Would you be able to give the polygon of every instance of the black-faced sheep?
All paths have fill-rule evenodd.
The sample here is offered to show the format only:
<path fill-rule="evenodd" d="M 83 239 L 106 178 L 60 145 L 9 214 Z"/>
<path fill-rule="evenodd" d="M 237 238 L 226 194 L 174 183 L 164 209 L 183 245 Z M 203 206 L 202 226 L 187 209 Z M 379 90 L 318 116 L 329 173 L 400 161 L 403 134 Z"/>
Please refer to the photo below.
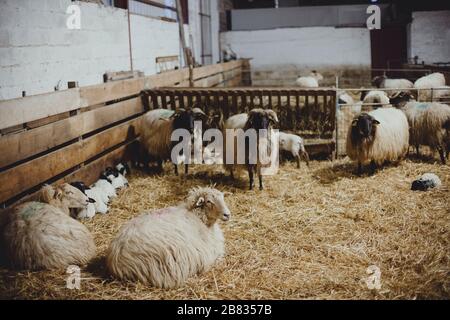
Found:
<path fill-rule="evenodd" d="M 408 122 L 406 117 L 402 111 L 394 108 L 382 108 L 356 116 L 352 122 L 348 131 L 346 147 L 347 154 L 350 158 L 358 163 L 358 174 L 362 173 L 362 164 L 370 162 L 373 172 L 377 165 L 381 165 L 386 161 L 395 161 L 405 156 L 408 150 L 409 133 Z"/>
<path fill-rule="evenodd" d="M 309 156 L 305 148 L 304 141 L 300 136 L 283 132 L 279 132 L 279 145 L 280 153 L 283 151 L 291 153 L 296 160 L 297 164 L 297 168 L 300 168 L 300 159 L 303 159 L 309 167 Z"/>
<path fill-rule="evenodd" d="M 92 235 L 84 225 L 69 216 L 70 209 L 78 210 L 85 208 L 89 202 L 89 198 L 79 190 L 72 186 L 65 184 L 58 187 L 46 186 L 41 189 L 41 202 L 27 202 L 17 206 L 7 213 L 7 221 L 3 228 L 3 232 L 1 236 L 3 251 L 10 267 L 16 269 L 28 269 L 32 270 L 65 268 L 70 264 L 81 265 L 86 264 L 95 254 L 96 248 Z"/>
<path fill-rule="evenodd" d="M 112 241 L 107 252 L 107 267 L 109 271 L 115 278 L 140 282 L 162 288 L 174 288 L 183 285 L 189 277 L 209 269 L 215 261 L 224 255 L 224 239 L 222 231 L 216 222 L 220 219 L 226 222 L 230 217 L 230 211 L 225 202 L 223 193 L 215 189 L 209 188 L 197 188 L 190 191 L 185 201 L 177 206 L 152 211 L 132 219 L 121 228 L 116 236 Z"/>
<path fill-rule="evenodd" d="M 171 138 L 173 131 L 179 129 L 185 129 L 192 135 L 193 133 L 195 116 L 192 110 L 179 109 L 176 111 L 164 109 L 155 109 L 145 114 L 143 120 L 143 128 L 141 138 L 141 142 L 144 167 L 147 167 L 149 161 L 153 160 L 157 161 L 159 170 L 162 171 L 162 165 L 164 161 L 171 159 L 172 148 L 177 142 L 172 141 Z M 175 174 L 178 175 L 178 168 L 177 164 L 174 164 Z M 189 165 L 185 164 L 185 172 L 187 175 Z"/>
<path fill-rule="evenodd" d="M 278 118 L 276 114 L 273 110 L 267 109 L 266 110 L 257 108 L 252 110 L 248 113 L 238 114 L 231 117 L 224 123 L 224 150 L 227 151 L 223 153 L 225 168 L 230 171 L 231 177 L 234 178 L 234 170 L 247 170 L 249 177 L 249 189 L 252 190 L 254 183 L 254 173 L 258 174 L 259 184 L 260 191 L 263 189 L 262 174 L 262 168 L 265 166 L 270 166 L 270 164 L 262 164 L 260 157 L 261 154 L 271 154 L 270 150 L 272 146 L 272 130 L 274 125 L 278 123 Z M 238 150 L 239 143 L 238 142 L 240 133 L 247 133 L 250 128 L 256 131 L 256 146 L 250 146 L 246 138 L 244 150 Z M 234 154 L 233 165 L 227 161 L 227 155 L 231 151 L 227 149 L 227 143 L 228 135 L 233 139 Z M 261 138 L 259 134 L 259 130 L 267 130 L 267 138 Z M 238 161 L 240 156 L 244 156 L 244 160 L 242 164 Z M 245 155 L 239 155 L 239 152 L 245 152 Z M 249 161 L 253 158 L 256 158 L 256 161 Z"/>

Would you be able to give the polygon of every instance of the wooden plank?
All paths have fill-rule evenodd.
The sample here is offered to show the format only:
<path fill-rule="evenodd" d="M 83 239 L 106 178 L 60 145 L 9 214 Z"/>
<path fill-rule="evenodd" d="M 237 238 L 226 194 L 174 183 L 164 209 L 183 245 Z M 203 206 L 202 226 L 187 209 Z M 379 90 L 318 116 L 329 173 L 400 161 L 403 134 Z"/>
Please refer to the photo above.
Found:
<path fill-rule="evenodd" d="M 30 157 L 77 138 L 78 137 L 134 115 L 142 113 L 144 109 L 139 97 L 107 106 L 87 112 L 53 123 L 31 130 L 15 134 L 0 137 L 0 150 L 6 150 L 0 154 L 0 168 Z"/>
<path fill-rule="evenodd" d="M 240 68 L 242 63 L 239 59 L 235 61 L 228 62 L 226 63 L 216 64 L 205 66 L 198 68 L 194 68 L 194 80 L 198 80 L 199 79 L 204 78 L 220 73 L 226 72 L 236 68 Z"/>
<path fill-rule="evenodd" d="M 0 101 L 0 129 L 3 129 L 36 120 L 77 109 L 83 106 L 80 99 L 80 93 L 79 88 L 70 89 L 44 94 L 29 96 L 21 98 Z"/>
<path fill-rule="evenodd" d="M 58 175 L 82 163 L 108 149 L 137 135 L 140 129 L 141 117 L 127 122 L 119 126 L 106 130 L 87 139 L 80 141 L 58 150 L 0 173 L 0 203 L 5 201 Z"/>
<path fill-rule="evenodd" d="M 174 86 L 175 84 L 183 82 L 189 79 L 189 70 L 186 68 L 178 70 L 168 71 L 160 74 L 149 76 L 144 78 L 144 89 L 150 89 L 159 87 L 170 86 Z"/>
<path fill-rule="evenodd" d="M 102 84 L 84 87 L 79 88 L 80 92 L 80 97 L 83 105 L 89 106 L 114 100 L 123 98 L 137 94 L 144 89 L 145 78 L 139 78 L 137 79 L 132 79 L 120 81 L 115 81 Z"/>

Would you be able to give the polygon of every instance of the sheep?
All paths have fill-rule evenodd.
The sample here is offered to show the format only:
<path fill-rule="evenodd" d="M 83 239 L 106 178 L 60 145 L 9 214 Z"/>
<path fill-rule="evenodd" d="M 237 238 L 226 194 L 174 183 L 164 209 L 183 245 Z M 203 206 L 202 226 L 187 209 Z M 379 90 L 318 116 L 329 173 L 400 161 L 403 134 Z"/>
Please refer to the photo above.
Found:
<path fill-rule="evenodd" d="M 107 179 L 116 190 L 119 189 L 126 187 L 128 183 L 127 179 L 121 174 L 119 172 L 116 168 L 108 167 L 107 167 L 103 173 L 107 178 Z"/>
<path fill-rule="evenodd" d="M 445 164 L 448 151 L 449 151 L 447 133 L 446 135 L 445 126 L 446 122 L 450 119 L 450 106 L 435 102 L 423 103 L 415 101 L 409 101 L 402 109 L 408 120 L 410 128 L 410 144 L 416 148 L 417 155 L 419 155 L 419 146 L 424 145 L 429 146 L 433 151 L 438 150 L 442 163 Z"/>
<path fill-rule="evenodd" d="M 445 76 L 441 73 L 436 72 L 420 78 L 415 81 L 414 86 L 415 89 L 418 89 L 418 99 L 421 101 L 426 101 L 431 99 L 431 95 L 435 96 L 437 93 L 437 97 L 439 97 L 439 90 L 433 91 L 429 89 L 436 88 L 445 86 Z M 429 90 L 423 90 L 427 88 Z"/>
<path fill-rule="evenodd" d="M 296 160 L 297 164 L 297 168 L 300 168 L 300 158 L 304 159 L 308 167 L 309 165 L 309 156 L 305 148 L 303 138 L 297 135 L 281 132 L 279 132 L 279 145 L 280 151 L 286 151 L 291 153 Z"/>
<path fill-rule="evenodd" d="M 86 210 L 81 210 L 78 214 L 77 218 L 81 219 L 84 218 L 92 218 L 96 213 L 105 214 L 108 212 L 107 202 L 108 204 L 108 197 L 102 189 L 93 186 L 91 187 L 86 186 L 83 182 L 74 182 L 70 184 L 75 187 L 81 191 L 89 197 L 89 198 L 94 200 L 94 202 L 89 204 Z"/>
<path fill-rule="evenodd" d="M 69 216 L 69 209 L 84 209 L 89 203 L 88 197 L 74 187 L 67 184 L 54 187 L 45 185 L 41 190 L 41 202 L 28 202 L 18 205 L 9 212 L 1 237 L 3 252 L 10 268 L 22 270 L 64 269 L 69 265 L 84 265 L 94 257 L 96 249 L 93 237 L 87 228 L 82 224 Z"/>
<path fill-rule="evenodd" d="M 439 188 L 442 184 L 441 180 L 440 179 L 436 174 L 430 173 L 424 173 L 420 178 L 412 182 L 411 190 L 415 191 L 419 190 L 421 191 L 425 191 L 431 188 Z"/>
<path fill-rule="evenodd" d="M 323 76 L 315 70 L 313 70 L 310 74 L 309 76 L 299 76 L 296 81 L 297 86 L 305 88 L 315 88 L 319 87 L 319 82 L 323 80 Z"/>
<path fill-rule="evenodd" d="M 217 222 L 218 218 L 224 221 L 229 221 L 231 213 L 225 202 L 223 193 L 213 188 L 204 187 L 192 189 L 184 202 L 175 207 L 168 207 L 147 212 L 131 220 L 124 225 L 112 241 L 107 251 L 106 258 L 107 269 L 113 277 L 123 280 L 139 281 L 145 284 L 167 289 L 182 286 L 189 277 L 205 271 L 211 267 L 217 259 L 223 257 L 225 251 L 223 234 Z"/>
<path fill-rule="evenodd" d="M 371 91 L 370 91 L 366 94 L 362 93 L 362 97 L 361 99 L 363 102 L 363 104 L 372 104 L 376 108 L 382 107 L 390 104 L 389 98 L 386 92 L 378 90 L 373 90 Z"/>
<path fill-rule="evenodd" d="M 119 173 L 123 175 L 124 177 L 130 173 L 130 168 L 128 164 L 126 163 L 118 163 L 120 164 L 116 165 L 116 169 L 120 172 Z"/>
<path fill-rule="evenodd" d="M 378 76 L 373 78 L 372 80 L 372 84 L 376 86 L 377 88 L 398 89 L 404 89 L 413 88 L 414 84 L 410 81 L 406 79 L 389 79 L 384 75 L 382 76 Z"/>
<path fill-rule="evenodd" d="M 188 130 L 190 134 L 193 134 L 194 126 L 194 114 L 192 110 L 178 109 L 177 111 L 162 109 L 155 109 L 145 114 L 143 118 L 143 128 L 141 136 L 141 145 L 144 158 L 143 160 L 145 168 L 147 166 L 150 159 L 156 160 L 158 164 L 158 168 L 160 172 L 164 171 L 162 167 L 163 161 L 171 159 L 171 151 L 176 142 L 171 141 L 172 132 L 177 129 L 183 129 Z M 176 162 L 174 165 L 176 175 L 178 175 L 178 168 Z M 185 163 L 185 174 L 188 174 L 188 165 Z"/>
<path fill-rule="evenodd" d="M 381 165 L 384 161 L 395 161 L 405 156 L 408 150 L 409 135 L 407 118 L 402 111 L 394 108 L 382 108 L 366 113 L 362 113 L 354 118 L 348 131 L 346 146 L 347 155 L 353 160 L 358 162 L 358 174 L 362 174 L 362 165 L 370 161 L 372 172 L 374 172 L 377 165 Z"/>
<path fill-rule="evenodd" d="M 96 212 L 96 207 L 95 203 L 98 202 L 93 198 L 88 196 L 89 198 L 90 203 L 88 204 L 86 208 L 79 210 L 76 217 L 78 219 L 89 219 L 94 217 Z M 86 191 L 91 189 L 90 188 L 80 181 L 76 181 L 78 182 L 73 182 L 69 184 L 73 186 L 84 193 L 87 196 Z"/>
<path fill-rule="evenodd" d="M 117 194 L 114 187 L 107 178 L 103 172 L 100 176 L 99 180 L 95 183 L 93 185 L 94 189 L 95 188 L 101 189 L 104 194 L 106 194 L 107 198 L 108 198 L 105 203 L 108 203 L 110 198 L 113 198 L 117 196 Z"/>
<path fill-rule="evenodd" d="M 243 168 L 247 169 L 249 176 L 249 189 L 252 190 L 254 182 L 254 173 L 258 173 L 259 185 L 259 189 L 263 190 L 262 175 L 262 167 L 261 160 L 259 156 L 261 150 L 271 148 L 272 143 L 271 138 L 272 126 L 278 123 L 278 118 L 276 114 L 273 110 L 256 108 L 251 110 L 248 114 L 243 113 L 232 116 L 224 123 L 224 150 L 223 155 L 225 168 L 230 171 L 230 175 L 234 180 L 234 169 L 242 170 Z M 255 129 L 257 138 L 256 150 L 257 154 L 256 164 L 249 163 L 251 151 L 251 149 L 247 142 L 245 145 L 245 164 L 238 164 L 237 158 L 238 159 L 237 140 L 238 133 L 237 133 L 236 129 L 241 129 L 245 132 L 249 129 Z M 226 140 L 227 136 L 226 131 L 232 129 L 234 142 L 234 164 L 227 164 L 227 153 L 226 148 L 227 144 Z M 259 130 L 268 130 L 268 137 L 262 140 L 259 136 Z"/>
<path fill-rule="evenodd" d="M 338 98 L 338 103 L 342 105 L 350 105 L 354 104 L 354 100 L 347 92 L 343 91 L 339 93 Z"/>

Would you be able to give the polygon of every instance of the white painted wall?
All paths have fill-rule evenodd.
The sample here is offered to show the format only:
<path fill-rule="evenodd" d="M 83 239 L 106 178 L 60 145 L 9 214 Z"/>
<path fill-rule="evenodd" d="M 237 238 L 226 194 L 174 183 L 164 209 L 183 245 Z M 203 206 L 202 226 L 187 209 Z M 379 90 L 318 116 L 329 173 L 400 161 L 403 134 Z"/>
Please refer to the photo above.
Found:
<path fill-rule="evenodd" d="M 412 17 L 412 22 L 409 30 L 410 34 L 409 37 L 410 39 L 409 58 L 412 58 L 417 55 L 419 57 L 419 61 L 425 61 L 426 64 L 430 64 L 438 62 L 450 62 L 450 11 L 431 11 L 429 12 L 413 12 Z"/>
<path fill-rule="evenodd" d="M 232 50 L 241 58 L 251 58 L 252 80 L 254 85 L 276 85 L 285 86 L 294 85 L 296 78 L 300 75 L 308 75 L 312 69 L 316 69 L 324 75 L 325 79 L 321 84 L 325 86 L 335 85 L 335 75 L 341 76 L 340 85 L 357 85 L 367 84 L 370 79 L 371 56 L 370 41 L 370 30 L 363 28 L 306 27 L 304 28 L 286 28 L 250 31 L 230 31 L 221 33 L 221 44 L 223 49 L 227 45 L 231 45 Z"/>
<path fill-rule="evenodd" d="M 275 65 L 291 65 L 305 67 L 317 67 L 341 65 L 355 65 L 370 66 L 371 62 L 370 41 L 370 33 L 367 29 L 361 28 L 306 27 L 308 28 L 287 28 L 252 31 L 232 31 L 221 33 L 221 40 L 222 46 L 229 44 L 239 57 L 252 58 L 251 65 L 257 69 Z"/>
<path fill-rule="evenodd" d="M 180 55 L 180 47 L 178 23 L 170 22 L 139 15 L 130 15 L 133 63 L 133 69 L 141 71 L 148 75 L 157 73 L 156 66 L 156 57 L 176 55 Z"/>
<path fill-rule="evenodd" d="M 67 81 L 78 81 L 80 86 L 102 83 L 104 72 L 130 70 L 131 66 L 128 26 L 128 15 L 126 10 L 91 3 L 75 2 L 68 0 L 0 0 L 0 100 L 20 97 L 23 91 L 30 95 L 54 91 L 55 86 L 60 82 L 60 89 L 67 89 Z M 139 15 L 131 14 L 130 18 L 132 46 L 133 68 L 149 75 L 157 72 L 155 58 L 159 56 L 182 55 L 177 23 Z M 193 35 L 194 49 L 198 62 L 201 52 L 199 0 L 190 0 L 189 5 L 190 25 L 185 28 Z M 66 26 L 66 8 L 72 4 L 79 4 L 81 8 L 81 30 L 69 30 Z M 219 61 L 219 46 L 218 35 L 219 29 L 217 0 L 211 0 L 213 28 L 213 47 L 214 61 Z"/>
<path fill-rule="evenodd" d="M 66 28 L 66 8 L 73 3 L 69 0 L 48 0 L 44 1 L 26 0 L 1 0 L 0 5 L 0 99 L 7 99 L 21 96 L 23 90 L 29 95 L 52 91 L 60 80 L 62 89 L 67 88 L 67 81 L 78 81 L 80 85 L 88 85 L 103 82 L 102 74 L 106 71 L 126 70 L 130 68 L 128 39 L 127 16 L 126 11 L 109 7 L 105 7 L 88 3 L 81 3 L 81 30 L 70 30 Z"/>

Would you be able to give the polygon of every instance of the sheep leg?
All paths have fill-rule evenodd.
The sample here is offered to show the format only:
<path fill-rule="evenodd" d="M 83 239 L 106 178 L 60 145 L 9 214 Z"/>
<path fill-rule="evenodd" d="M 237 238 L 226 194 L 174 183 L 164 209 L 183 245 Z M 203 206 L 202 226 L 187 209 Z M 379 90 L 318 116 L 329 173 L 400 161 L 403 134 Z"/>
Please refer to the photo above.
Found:
<path fill-rule="evenodd" d="M 295 156 L 297 164 L 297 168 L 300 168 L 300 156 L 298 155 Z"/>
<path fill-rule="evenodd" d="M 157 159 L 157 168 L 158 172 L 163 172 L 163 162 L 160 158 L 158 161 Z"/>
<path fill-rule="evenodd" d="M 375 161 L 372 160 L 370 163 L 370 170 L 372 176 L 375 172 L 377 167 Z"/>
<path fill-rule="evenodd" d="M 415 146 L 416 150 L 416 153 L 418 157 L 420 156 L 419 147 L 419 145 L 417 145 Z"/>
<path fill-rule="evenodd" d="M 176 164 L 174 164 L 174 171 L 176 176 L 178 176 L 178 165 Z"/>
<path fill-rule="evenodd" d="M 188 175 L 188 164 L 185 164 L 185 175 Z"/>
<path fill-rule="evenodd" d="M 247 169 L 248 169 L 249 179 L 249 190 L 252 190 L 253 189 L 254 181 L 254 177 L 253 168 L 250 164 Z"/>
<path fill-rule="evenodd" d="M 303 157 L 308 167 L 309 167 L 309 159 L 310 161 L 309 155 L 305 150 L 302 154 Z"/>
<path fill-rule="evenodd" d="M 259 190 L 263 190 L 264 189 L 263 186 L 262 176 L 260 172 L 258 175 L 259 183 Z"/>
<path fill-rule="evenodd" d="M 442 163 L 442 164 L 446 164 L 446 158 L 444 148 L 442 146 L 438 146 L 438 149 L 437 147 Z"/>
<path fill-rule="evenodd" d="M 362 175 L 362 170 L 363 172 L 362 167 L 362 166 L 361 162 L 358 162 L 357 174 L 360 175 Z"/>

